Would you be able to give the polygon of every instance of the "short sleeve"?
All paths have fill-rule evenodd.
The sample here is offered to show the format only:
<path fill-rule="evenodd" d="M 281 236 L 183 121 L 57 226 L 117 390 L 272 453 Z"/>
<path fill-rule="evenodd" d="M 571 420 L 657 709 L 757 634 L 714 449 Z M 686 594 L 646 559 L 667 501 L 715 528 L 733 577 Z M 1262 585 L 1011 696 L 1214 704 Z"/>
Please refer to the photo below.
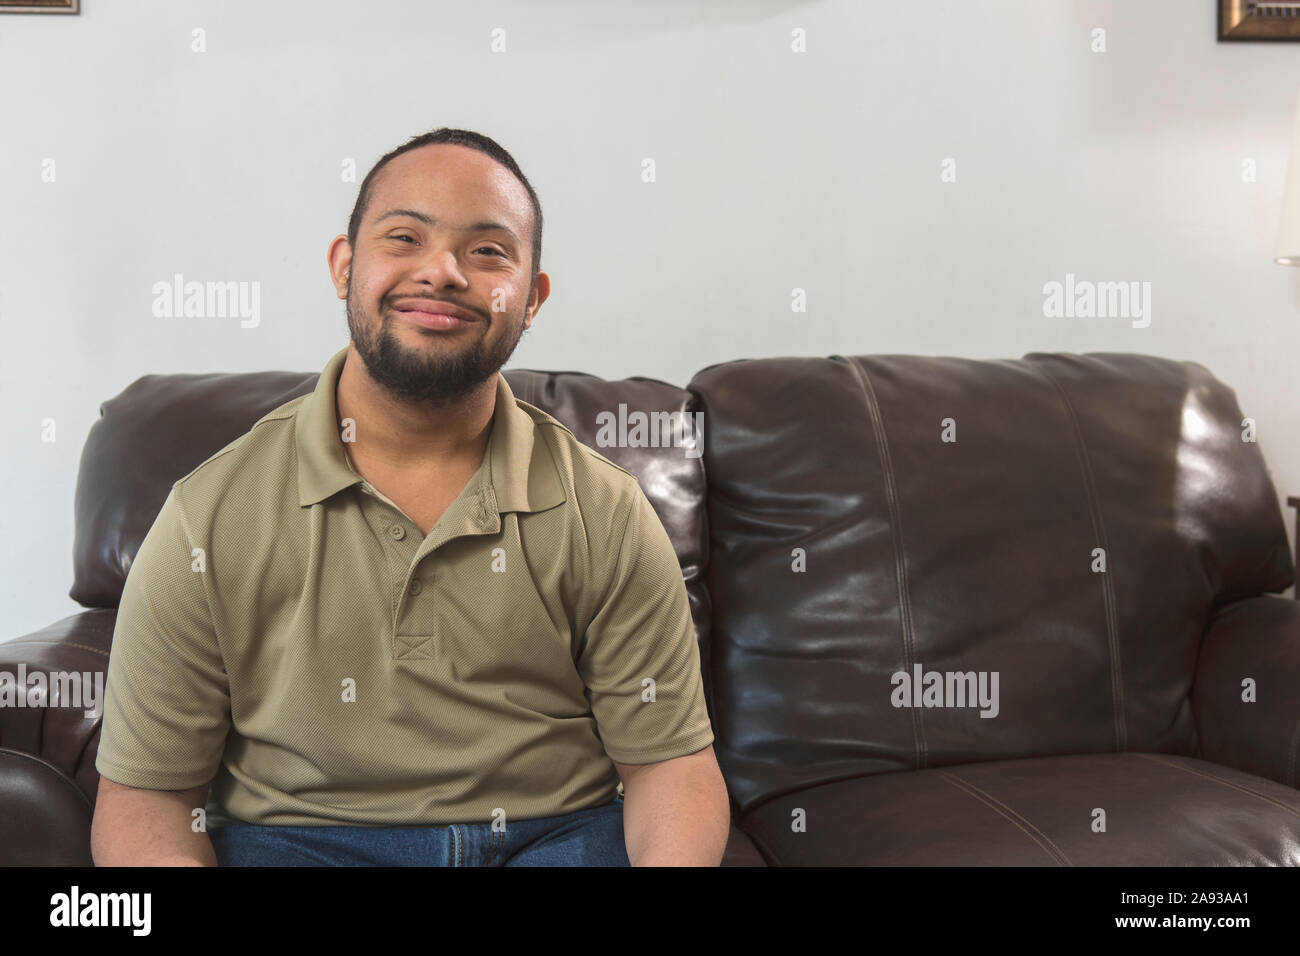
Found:
<path fill-rule="evenodd" d="M 685 585 L 673 545 L 648 499 L 636 485 L 612 577 L 602 578 L 609 584 L 587 627 L 578 665 L 605 750 L 614 762 L 645 765 L 691 754 L 711 744 L 714 738 L 705 703 L 699 656 Z"/>
<path fill-rule="evenodd" d="M 219 768 L 231 720 L 228 682 L 212 620 L 204 580 L 211 554 L 196 554 L 174 485 L 129 569 L 117 615 L 108 668 L 105 706 L 96 766 L 101 775 L 124 785 L 147 789 L 184 790 L 210 782 Z"/>

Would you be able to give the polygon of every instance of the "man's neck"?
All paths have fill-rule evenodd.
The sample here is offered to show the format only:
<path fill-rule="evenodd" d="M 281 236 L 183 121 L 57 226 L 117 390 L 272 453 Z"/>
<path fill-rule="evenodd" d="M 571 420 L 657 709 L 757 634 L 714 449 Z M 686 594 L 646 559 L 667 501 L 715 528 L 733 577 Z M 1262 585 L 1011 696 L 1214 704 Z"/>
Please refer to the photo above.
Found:
<path fill-rule="evenodd" d="M 355 422 L 355 441 L 345 446 L 355 469 L 365 476 L 368 470 L 386 474 L 436 474 L 450 468 L 477 468 L 484 456 L 495 408 L 496 376 L 492 376 L 460 402 L 441 408 L 420 408 L 396 399 L 371 379 L 355 347 L 350 345 L 336 390 L 336 405 L 340 422 L 349 418 Z"/>

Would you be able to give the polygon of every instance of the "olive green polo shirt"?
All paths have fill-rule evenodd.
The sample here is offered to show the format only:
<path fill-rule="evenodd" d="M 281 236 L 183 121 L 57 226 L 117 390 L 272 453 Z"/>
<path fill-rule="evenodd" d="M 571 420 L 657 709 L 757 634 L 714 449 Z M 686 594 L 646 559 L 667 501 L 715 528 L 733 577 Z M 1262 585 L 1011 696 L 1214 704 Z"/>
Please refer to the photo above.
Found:
<path fill-rule="evenodd" d="M 516 398 L 501 374 L 484 462 L 426 538 L 398 507 L 367 484 L 346 458 L 335 399 L 346 347 L 326 364 L 315 391 L 282 405 L 174 484 L 129 570 L 116 620 L 96 767 L 103 776 L 132 787 L 180 791 L 210 782 L 209 827 L 233 820 L 272 825 L 436 825 L 536 818 L 597 806 L 615 799 L 619 779 L 611 761 L 643 765 L 693 753 L 712 743 L 685 583 L 670 539 L 634 477 L 590 448 L 550 415 Z"/>

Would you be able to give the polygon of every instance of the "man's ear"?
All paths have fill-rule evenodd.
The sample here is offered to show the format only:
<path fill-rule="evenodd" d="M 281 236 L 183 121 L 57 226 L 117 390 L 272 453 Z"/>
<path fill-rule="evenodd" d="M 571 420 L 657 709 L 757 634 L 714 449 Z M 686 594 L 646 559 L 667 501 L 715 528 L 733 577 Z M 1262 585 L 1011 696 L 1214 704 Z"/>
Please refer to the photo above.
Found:
<path fill-rule="evenodd" d="M 327 252 L 327 261 L 337 297 L 341 299 L 347 299 L 350 287 L 350 276 L 353 256 L 352 249 L 346 235 L 339 235 L 331 242 Z"/>
<path fill-rule="evenodd" d="M 550 285 L 549 276 L 544 272 L 539 272 L 531 284 L 530 306 L 525 313 L 525 323 L 524 332 L 529 331 L 537 313 L 550 294 Z"/>

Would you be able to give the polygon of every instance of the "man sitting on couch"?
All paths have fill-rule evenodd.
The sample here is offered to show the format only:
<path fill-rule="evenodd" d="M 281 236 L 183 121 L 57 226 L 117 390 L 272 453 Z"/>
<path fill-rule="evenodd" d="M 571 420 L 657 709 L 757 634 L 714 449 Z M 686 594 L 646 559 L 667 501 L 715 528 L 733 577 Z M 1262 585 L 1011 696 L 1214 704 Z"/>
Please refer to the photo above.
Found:
<path fill-rule="evenodd" d="M 443 128 L 410 141 L 379 160 L 362 183 L 348 230 L 329 246 L 330 276 L 346 307 L 351 343 L 327 363 L 314 390 L 266 414 L 245 434 L 175 483 L 129 571 L 117 618 L 97 765 L 101 779 L 91 838 L 96 864 L 262 865 L 718 865 L 729 830 L 728 797 L 715 759 L 686 591 L 673 546 L 637 481 L 539 409 L 515 399 L 500 371 L 549 293 L 549 278 L 539 271 L 542 219 L 537 197 L 508 153 L 486 136 Z"/>

